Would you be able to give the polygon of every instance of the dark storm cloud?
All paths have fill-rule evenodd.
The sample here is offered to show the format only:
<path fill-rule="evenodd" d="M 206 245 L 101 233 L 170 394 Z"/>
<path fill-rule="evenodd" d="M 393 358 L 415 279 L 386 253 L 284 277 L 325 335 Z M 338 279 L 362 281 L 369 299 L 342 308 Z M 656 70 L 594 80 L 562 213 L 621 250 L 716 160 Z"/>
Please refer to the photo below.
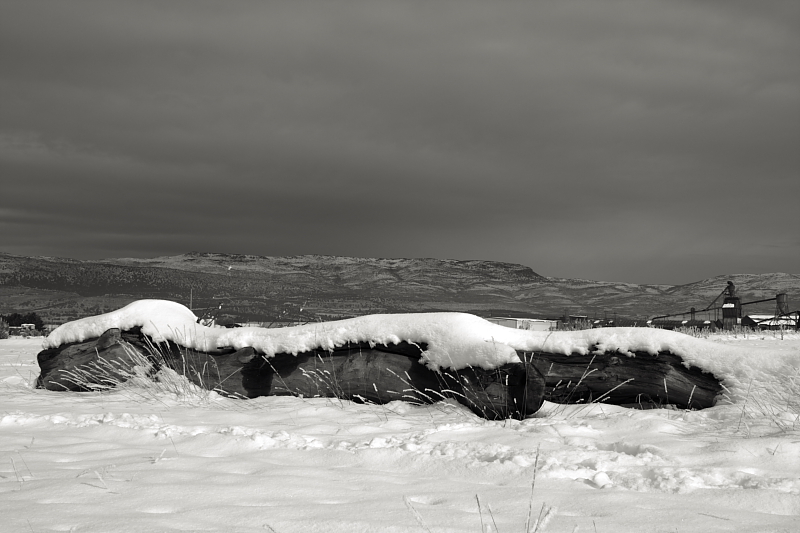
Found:
<path fill-rule="evenodd" d="M 198 250 L 273 255 L 313 253 L 394 257 L 482 258 L 523 263 L 546 275 L 674 284 L 728 272 L 800 271 L 796 226 L 800 133 L 800 13 L 795 2 L 656 2 L 639 0 L 570 2 L 80 2 L 5 2 L 0 9 L 0 142 L 2 252 L 79 257 L 146 256 Z"/>

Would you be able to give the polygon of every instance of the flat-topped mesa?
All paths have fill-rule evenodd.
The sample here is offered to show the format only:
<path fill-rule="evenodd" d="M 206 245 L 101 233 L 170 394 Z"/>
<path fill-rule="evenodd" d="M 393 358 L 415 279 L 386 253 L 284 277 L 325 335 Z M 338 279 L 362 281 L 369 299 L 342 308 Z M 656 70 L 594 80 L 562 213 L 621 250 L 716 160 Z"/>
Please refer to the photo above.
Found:
<path fill-rule="evenodd" d="M 233 396 L 249 398 L 266 395 L 329 396 L 382 403 L 399 399 L 427 403 L 450 396 L 486 418 L 521 418 L 537 411 L 545 398 L 556 402 L 603 401 L 619 404 L 674 404 L 680 407 L 709 407 L 722 389 L 716 375 L 721 369 L 721 346 L 671 332 L 641 328 L 613 328 L 572 332 L 534 332 L 503 327 L 466 313 L 439 313 L 376 315 L 284 328 L 216 328 L 198 324 L 196 315 L 178 303 L 144 299 L 113 312 L 64 324 L 49 336 L 39 357 L 42 370 L 38 385 L 53 390 L 87 390 L 104 387 L 126 373 L 118 370 L 105 377 L 101 366 L 111 358 L 116 368 L 134 372 L 134 360 L 154 372 L 166 364 L 200 386 Z"/>

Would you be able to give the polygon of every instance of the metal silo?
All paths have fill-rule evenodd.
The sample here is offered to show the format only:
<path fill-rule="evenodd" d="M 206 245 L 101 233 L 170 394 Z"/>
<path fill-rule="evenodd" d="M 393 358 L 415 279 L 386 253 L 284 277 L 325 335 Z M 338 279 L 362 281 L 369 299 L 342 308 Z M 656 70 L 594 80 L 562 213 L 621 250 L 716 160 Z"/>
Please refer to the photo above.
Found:
<path fill-rule="evenodd" d="M 728 330 L 732 330 L 737 325 L 741 325 L 741 299 L 736 296 L 734 283 L 728 280 L 727 287 L 728 296 L 724 299 L 722 307 L 723 323 L 723 329 Z"/>
<path fill-rule="evenodd" d="M 787 293 L 780 293 L 776 295 L 776 299 L 778 314 L 780 315 L 789 313 L 788 298 Z"/>

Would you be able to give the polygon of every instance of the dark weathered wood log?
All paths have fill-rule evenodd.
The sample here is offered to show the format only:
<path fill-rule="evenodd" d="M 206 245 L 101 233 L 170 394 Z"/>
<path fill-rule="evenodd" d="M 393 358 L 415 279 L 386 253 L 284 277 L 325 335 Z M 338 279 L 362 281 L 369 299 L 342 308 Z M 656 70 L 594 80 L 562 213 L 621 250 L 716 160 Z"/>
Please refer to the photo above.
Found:
<path fill-rule="evenodd" d="M 388 345 L 351 344 L 332 350 L 318 350 L 297 354 L 278 354 L 268 358 L 257 354 L 251 347 L 212 355 L 174 347 L 160 350 L 167 358 L 168 366 L 185 375 L 197 385 L 231 395 L 250 398 L 272 395 L 291 395 L 307 397 L 334 397 L 365 402 L 382 403 L 398 400 L 430 404 L 451 397 L 483 417 L 491 419 L 522 418 L 537 411 L 542 405 L 545 380 L 532 364 L 509 364 L 493 370 L 474 369 L 434 372 L 418 362 L 423 348 L 405 343 Z"/>
<path fill-rule="evenodd" d="M 123 333 L 111 329 L 98 339 L 43 351 L 38 355 L 42 372 L 36 384 L 47 389 L 83 391 L 109 387 L 133 374 L 135 365 L 147 361 L 154 372 L 165 365 L 201 387 L 235 397 L 248 398 L 269 395 L 298 395 L 308 397 L 332 397 L 379 403 L 400 400 L 431 404 L 446 398 L 452 398 L 467 406 L 477 414 L 490 419 L 522 418 L 537 411 L 543 402 L 545 380 L 533 364 L 515 363 L 491 370 L 473 368 L 434 372 L 418 362 L 424 347 L 405 343 L 386 345 L 350 344 L 334 350 L 317 350 L 296 355 L 278 354 L 269 358 L 260 355 L 252 348 L 220 350 L 212 354 L 185 348 L 168 342 L 155 345 L 137 329 Z"/>
<path fill-rule="evenodd" d="M 85 391 L 111 387 L 120 382 L 127 380 L 139 360 L 134 352 L 126 348 L 122 339 L 122 334 L 119 329 L 109 329 L 101 337 L 84 342 L 73 343 L 41 351 L 37 357 L 41 372 L 37 382 L 38 387 L 53 390 Z"/>
<path fill-rule="evenodd" d="M 544 399 L 558 403 L 584 403 L 598 401 L 634 407 L 673 405 L 680 408 L 704 408 L 712 406 L 723 388 L 714 376 L 695 367 L 687 367 L 681 358 L 670 353 L 650 354 L 637 351 L 634 357 L 618 353 L 591 355 L 518 352 L 523 363 L 506 365 L 490 371 L 472 368 L 434 372 L 418 362 L 424 346 L 405 343 L 386 345 L 350 344 L 331 351 L 317 350 L 296 355 L 278 354 L 268 359 L 251 348 L 218 350 L 213 353 L 200 352 L 168 343 L 154 344 L 136 328 L 130 331 L 109 330 L 98 339 L 42 351 L 38 358 L 42 370 L 37 385 L 50 390 L 91 390 L 109 387 L 134 374 L 134 365 L 149 366 L 153 373 L 163 366 L 171 368 L 201 387 L 235 397 L 248 398 L 269 395 L 291 395 L 333 397 L 380 403 L 396 400 L 429 403 L 452 397 L 485 418 L 520 418 L 536 412 Z"/>
<path fill-rule="evenodd" d="M 600 400 L 612 404 L 643 408 L 670 405 L 686 409 L 700 409 L 713 406 L 715 399 L 723 390 L 718 379 L 694 366 L 687 367 L 679 356 L 666 352 L 653 355 L 643 352 L 635 352 L 635 358 L 619 353 L 604 353 L 596 355 L 573 354 L 569 356 L 544 352 L 520 352 L 520 358 L 533 363 L 545 377 L 546 382 L 545 399 L 557 403 L 580 403 Z"/>
<path fill-rule="evenodd" d="M 469 368 L 456 371 L 452 370 L 432 371 L 418 362 L 421 352 L 421 348 L 405 343 L 389 345 L 348 345 L 331 351 L 321 350 L 294 355 L 279 354 L 271 358 L 255 357 L 242 369 L 244 386 L 251 395 L 301 395 L 307 397 L 338 397 L 378 403 L 401 400 L 417 403 L 432 403 L 447 398 L 453 398 L 483 417 L 491 419 L 510 418 L 521 418 L 534 413 L 541 407 L 544 391 L 544 379 L 532 364 L 508 364 L 492 370 Z"/>

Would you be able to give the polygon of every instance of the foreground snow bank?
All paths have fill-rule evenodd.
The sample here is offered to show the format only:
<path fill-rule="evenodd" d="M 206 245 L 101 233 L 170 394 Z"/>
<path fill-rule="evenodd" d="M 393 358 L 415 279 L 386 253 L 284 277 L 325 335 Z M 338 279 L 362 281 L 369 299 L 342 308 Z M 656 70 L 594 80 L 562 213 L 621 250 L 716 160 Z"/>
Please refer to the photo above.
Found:
<path fill-rule="evenodd" d="M 523 531 L 531 506 L 537 516 L 543 505 L 555 510 L 545 532 L 740 533 L 788 532 L 800 530 L 800 423 L 778 427 L 752 401 L 695 411 L 666 409 L 634 410 L 602 404 L 582 405 L 546 404 L 535 416 L 521 420 L 486 421 L 454 401 L 418 406 L 396 401 L 382 406 L 330 399 L 271 396 L 242 401 L 187 390 L 178 395 L 145 383 L 97 393 L 54 393 L 34 387 L 41 339 L 0 339 L 0 501 L 2 505 L 2 531 L 74 531 L 84 533 L 151 531 L 178 533 L 190 531 L 253 533 L 348 532 L 435 533 L 477 533 L 491 519 L 493 532 Z M 740 339 L 724 340 L 756 359 L 786 360 L 800 353 L 800 340 Z"/>
<path fill-rule="evenodd" d="M 45 340 L 44 348 L 52 348 L 97 337 L 110 328 L 127 330 L 137 326 L 156 341 L 171 341 L 183 346 L 206 352 L 226 347 L 240 348 L 251 347 L 269 357 L 279 353 L 297 354 L 318 348 L 331 349 L 351 343 L 389 344 L 403 342 L 428 345 L 420 361 L 432 369 L 477 367 L 491 369 L 509 363 L 520 362 L 517 351 L 547 352 L 565 355 L 619 353 L 635 356 L 634 351 L 655 355 L 665 351 L 680 356 L 685 363 L 714 374 L 728 390 L 732 401 L 742 401 L 751 390 L 768 390 L 773 387 L 775 376 L 796 376 L 800 367 L 800 353 L 786 353 L 779 357 L 767 352 L 751 352 L 746 349 L 713 342 L 670 331 L 646 328 L 606 328 L 567 332 L 541 332 L 513 329 L 491 323 L 477 316 L 461 313 L 428 313 L 371 315 L 343 320 L 276 329 L 250 328 L 223 329 L 197 324 L 197 317 L 187 308 L 175 302 L 159 300 L 140 300 L 116 311 L 67 323 L 54 330 Z"/>

